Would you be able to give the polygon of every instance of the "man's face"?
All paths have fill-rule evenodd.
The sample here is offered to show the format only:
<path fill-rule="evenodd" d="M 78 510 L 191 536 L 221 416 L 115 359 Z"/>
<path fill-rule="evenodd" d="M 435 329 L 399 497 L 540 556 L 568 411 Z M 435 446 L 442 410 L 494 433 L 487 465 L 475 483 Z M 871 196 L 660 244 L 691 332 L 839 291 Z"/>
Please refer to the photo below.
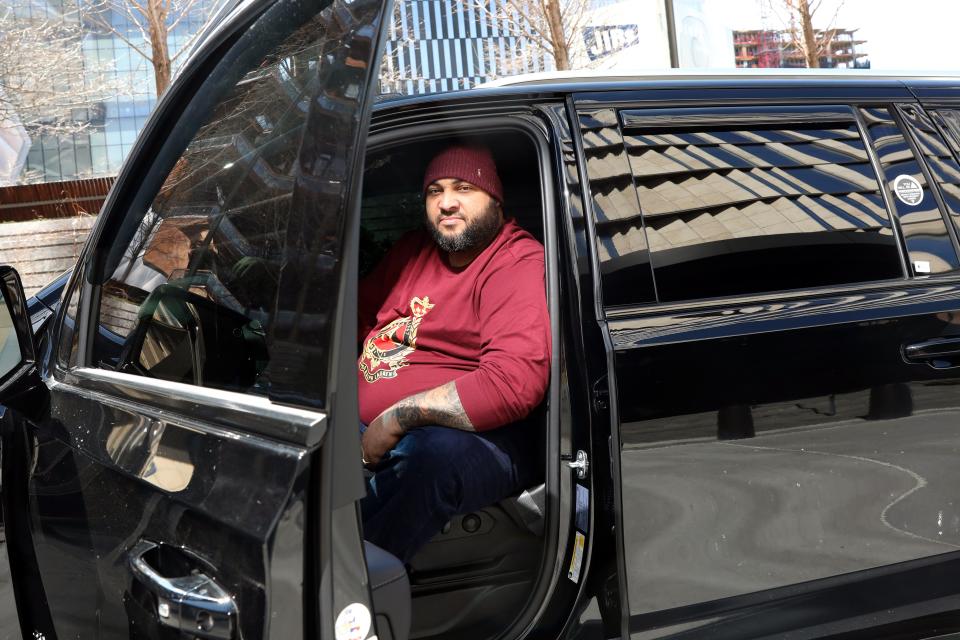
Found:
<path fill-rule="evenodd" d="M 439 247 L 446 251 L 452 253 L 484 248 L 493 238 L 503 222 L 502 211 L 499 203 L 484 191 L 468 182 L 453 178 L 444 178 L 431 183 L 426 190 L 426 211 L 427 225 Z"/>

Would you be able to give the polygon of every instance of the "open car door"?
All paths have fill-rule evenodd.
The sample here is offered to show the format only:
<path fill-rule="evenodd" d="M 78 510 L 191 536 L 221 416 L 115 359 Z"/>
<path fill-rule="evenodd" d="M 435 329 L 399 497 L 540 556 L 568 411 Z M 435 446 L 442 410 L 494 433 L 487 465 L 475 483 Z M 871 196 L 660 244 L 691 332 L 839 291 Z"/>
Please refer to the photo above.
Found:
<path fill-rule="evenodd" d="M 23 638 L 328 638 L 361 640 L 376 633 L 355 502 L 363 494 L 354 378 L 356 255 L 361 168 L 386 0 L 240 1 L 224 22 L 211 30 L 150 118 L 111 192 L 63 298 L 44 353 L 33 358 L 31 341 L 10 328 L 25 321 L 21 302 L 4 297 L 10 321 L 0 324 L 0 361 L 13 363 L 0 381 L 0 415 L 3 421 L 3 508 Z"/>
<path fill-rule="evenodd" d="M 9 637 L 17 637 L 16 632 L 22 625 L 24 629 L 41 627 L 49 619 L 36 570 L 36 562 L 29 544 L 29 529 L 24 518 L 15 516 L 25 505 L 22 475 L 15 473 L 17 453 L 23 448 L 22 435 L 16 427 L 23 422 L 21 415 L 0 403 L 0 489 L 0 622 L 0 626 Z M 23 290 L 18 274 L 10 267 L 0 266 L 0 397 L 6 402 L 28 404 L 42 404 L 44 396 L 36 365 L 36 353 Z"/>

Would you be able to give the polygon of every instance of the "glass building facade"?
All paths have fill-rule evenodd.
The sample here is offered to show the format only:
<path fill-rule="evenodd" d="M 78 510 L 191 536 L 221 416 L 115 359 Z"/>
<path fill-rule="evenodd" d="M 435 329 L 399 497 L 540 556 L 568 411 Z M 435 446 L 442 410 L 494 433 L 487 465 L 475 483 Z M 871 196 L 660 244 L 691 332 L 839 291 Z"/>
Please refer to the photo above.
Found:
<path fill-rule="evenodd" d="M 381 92 L 386 93 L 410 94 L 462 90 L 499 77 L 554 69 L 551 56 L 522 35 L 523 27 L 518 28 L 515 17 L 505 15 L 496 0 L 484 0 L 483 4 L 469 0 L 399 0 L 396 4 L 381 70 Z"/>
<path fill-rule="evenodd" d="M 86 121 L 90 125 L 84 133 L 67 136 L 37 135 L 29 131 L 31 145 L 21 181 L 44 182 L 116 175 L 157 100 L 152 63 L 137 50 L 150 54 L 150 48 L 139 26 L 112 5 L 121 5 L 124 0 L 81 0 L 77 3 L 66 0 L 11 0 L 18 20 L 62 19 L 74 21 L 79 25 L 85 66 L 91 69 L 107 69 L 119 89 L 114 95 L 93 104 L 83 113 L 75 113 L 75 119 Z M 198 0 L 192 4 L 189 12 L 169 33 L 168 46 L 172 58 L 187 46 L 215 5 L 217 0 Z M 184 56 L 180 56 L 173 63 L 175 69 Z M 109 24 L 111 29 L 105 28 L 100 22 Z"/>

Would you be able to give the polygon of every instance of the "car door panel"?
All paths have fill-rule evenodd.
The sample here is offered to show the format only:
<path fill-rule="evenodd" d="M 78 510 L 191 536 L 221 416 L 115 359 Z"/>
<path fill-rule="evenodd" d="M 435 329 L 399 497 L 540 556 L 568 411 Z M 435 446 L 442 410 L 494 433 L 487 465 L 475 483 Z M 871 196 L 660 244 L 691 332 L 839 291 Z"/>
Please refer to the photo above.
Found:
<path fill-rule="evenodd" d="M 30 637 L 33 632 L 50 635 L 53 627 L 45 593 L 45 583 L 39 571 L 30 523 L 28 519 L 19 515 L 29 513 L 27 475 L 31 461 L 32 445 L 24 438 L 33 425 L 21 412 L 9 406 L 0 406 L 0 454 L 2 454 L 3 526 L 5 554 L 9 564 L 7 600 L 3 604 L 3 618 L 11 624 L 3 628 L 15 638 Z M 40 381 L 34 376 L 34 382 Z"/>
<path fill-rule="evenodd" d="M 294 516 L 304 510 L 307 464 L 304 449 L 256 436 L 242 437 L 204 421 L 173 415 L 168 411 L 121 401 L 73 385 L 59 384 L 47 419 L 35 430 L 36 458 L 31 484 L 31 519 L 36 523 L 34 538 L 41 573 L 48 584 L 48 599 L 59 637 L 89 633 L 91 612 L 97 612 L 96 625 L 106 637 L 144 634 L 151 626 L 136 628 L 128 614 L 129 602 L 144 588 L 129 570 L 130 551 L 139 541 L 158 541 L 196 556 L 197 568 L 204 568 L 216 582 L 243 603 L 236 626 L 243 637 L 263 637 L 266 619 L 299 617 L 299 604 L 293 594 L 272 593 L 269 603 L 263 586 L 270 583 L 270 542 L 278 523 L 299 528 L 301 540 L 304 524 Z M 157 625 L 155 608 L 138 616 Z M 92 587 L 78 592 L 69 585 L 81 583 Z"/>
<path fill-rule="evenodd" d="M 954 552 L 960 541 L 949 494 L 957 479 L 951 459 L 960 446 L 955 407 L 958 399 L 955 374 L 942 374 L 925 365 L 906 365 L 900 346 L 924 335 L 951 335 L 952 325 L 937 320 L 937 311 L 915 312 L 929 305 L 947 315 L 955 306 L 945 288 L 917 289 L 906 295 L 878 294 L 810 303 L 751 305 L 712 314 L 706 327 L 695 329 L 684 318 L 611 321 L 617 357 L 618 382 L 626 388 L 646 390 L 620 405 L 624 494 L 625 533 L 634 532 L 627 545 L 631 611 L 634 615 L 738 596 L 859 571 L 844 581 L 860 580 L 872 596 L 870 569 Z M 872 296 L 875 308 L 856 321 L 840 321 L 860 300 L 867 309 Z M 793 307 L 805 307 L 810 315 L 790 317 Z M 892 298 L 909 306 L 880 307 Z M 912 568 L 909 573 L 923 581 L 922 571 Z"/>
<path fill-rule="evenodd" d="M 233 33 L 201 48 L 152 117 L 115 186 L 72 279 L 51 336 L 40 390 L 44 397 L 29 417 L 4 428 L 23 453 L 19 466 L 5 464 L 4 499 L 12 485 L 23 500 L 20 542 L 35 550 L 35 572 L 51 617 L 24 622 L 24 634 L 47 638 L 334 637 L 336 613 L 349 604 L 370 610 L 369 593 L 354 503 L 363 487 L 357 461 L 348 473 L 334 474 L 359 448 L 355 397 L 337 391 L 329 373 L 344 368 L 342 350 L 351 364 L 355 353 L 338 340 L 353 323 L 352 293 L 343 290 L 355 261 L 348 233 L 357 223 L 360 164 L 385 2 L 378 0 L 319 0 L 302 3 L 266 2 L 246 8 Z M 333 438 L 327 424 L 329 415 L 354 416 L 347 430 Z M 124 288 L 118 274 L 149 274 Z M 230 368 L 215 361 L 217 349 L 229 349 Z M 215 256 L 197 272 L 197 256 Z M 200 127 L 199 142 L 184 150 Z M 144 366 L 167 361 L 167 369 Z"/>
<path fill-rule="evenodd" d="M 952 359 L 956 324 L 956 244 L 892 105 L 865 103 L 858 107 L 823 105 L 783 106 L 773 89 L 756 107 L 645 108 L 639 95 L 608 96 L 610 105 L 636 99 L 625 115 L 606 106 L 599 95 L 587 97 L 578 110 L 593 201 L 598 276 L 610 341 L 620 478 L 626 632 L 637 638 L 689 637 L 816 637 L 871 628 L 864 637 L 879 637 L 921 627 L 920 616 L 949 616 L 958 607 L 943 573 L 956 561 L 960 518 L 951 497 L 960 438 L 956 411 L 958 378 Z M 918 198 L 901 200 L 893 187 L 905 173 L 918 183 Z M 776 261 L 790 247 L 802 247 L 796 268 Z M 844 262 L 868 248 L 852 269 Z M 871 273 L 870 260 L 885 261 Z M 894 598 L 888 588 L 901 581 Z"/>

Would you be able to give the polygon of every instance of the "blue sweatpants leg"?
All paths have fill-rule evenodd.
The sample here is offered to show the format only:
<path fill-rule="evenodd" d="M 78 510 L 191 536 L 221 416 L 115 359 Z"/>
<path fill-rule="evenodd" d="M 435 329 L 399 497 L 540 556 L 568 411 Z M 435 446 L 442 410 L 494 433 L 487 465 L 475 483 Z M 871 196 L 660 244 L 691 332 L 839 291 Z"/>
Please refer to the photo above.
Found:
<path fill-rule="evenodd" d="M 361 502 L 365 538 L 406 562 L 455 515 L 477 510 L 495 503 L 534 482 L 538 466 L 529 443 L 529 425 L 516 425 L 480 434 L 439 426 L 422 427 L 411 430 L 377 465 L 374 476 L 368 480 L 368 494 Z"/>

